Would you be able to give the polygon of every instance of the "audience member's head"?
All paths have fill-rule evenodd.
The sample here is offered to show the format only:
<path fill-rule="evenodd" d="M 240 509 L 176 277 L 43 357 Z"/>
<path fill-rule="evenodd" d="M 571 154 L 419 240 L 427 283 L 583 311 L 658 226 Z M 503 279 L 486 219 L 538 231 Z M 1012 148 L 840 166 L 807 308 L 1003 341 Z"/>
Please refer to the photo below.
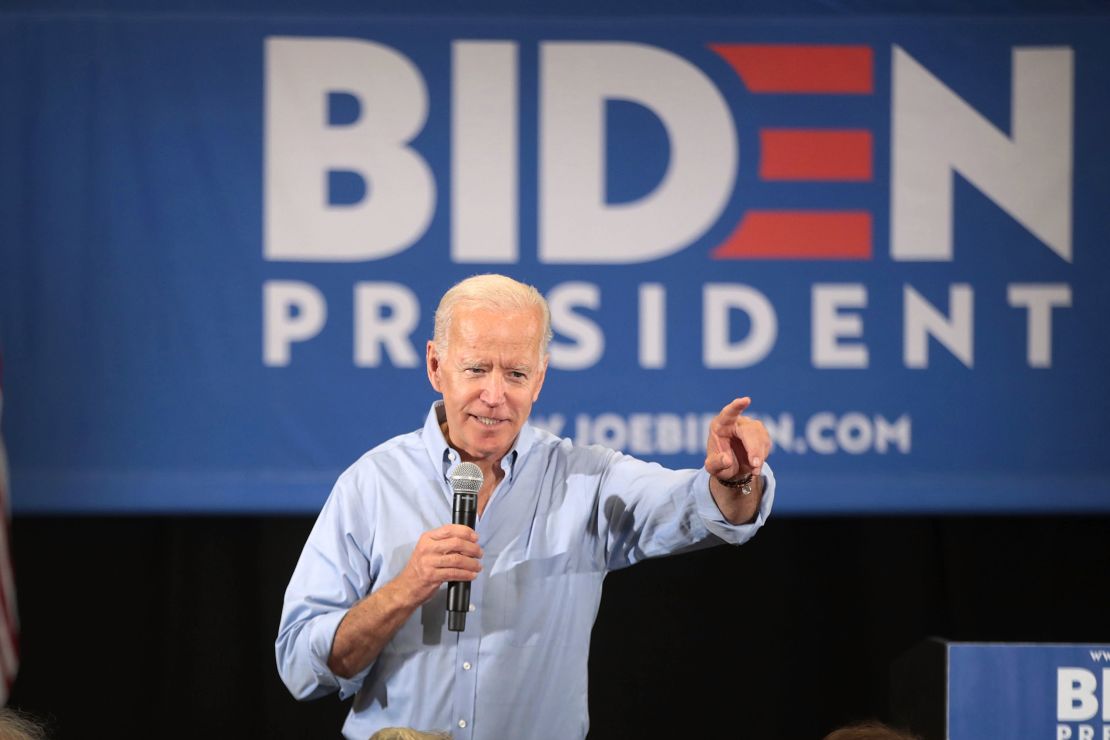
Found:
<path fill-rule="evenodd" d="M 42 726 L 27 715 L 7 707 L 0 707 L 0 740 L 46 740 L 46 734 Z"/>
<path fill-rule="evenodd" d="M 451 733 L 441 732 L 424 732 L 408 728 L 384 728 L 372 734 L 369 740 L 451 740 Z"/>
<path fill-rule="evenodd" d="M 877 721 L 872 720 L 851 724 L 835 730 L 827 735 L 823 740 L 920 740 L 919 736 L 901 730 L 897 730 Z"/>

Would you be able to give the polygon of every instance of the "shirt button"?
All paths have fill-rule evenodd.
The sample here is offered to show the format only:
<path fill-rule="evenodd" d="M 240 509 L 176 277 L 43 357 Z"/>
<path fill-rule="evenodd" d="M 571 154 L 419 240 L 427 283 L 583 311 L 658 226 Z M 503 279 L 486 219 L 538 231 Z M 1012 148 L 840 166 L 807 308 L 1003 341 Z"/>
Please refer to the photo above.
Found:
<path fill-rule="evenodd" d="M 471 603 L 468 608 L 469 612 L 473 612 L 476 610 L 476 606 L 472 603 Z"/>
<path fill-rule="evenodd" d="M 461 665 L 465 671 L 470 671 L 472 666 L 470 662 L 465 662 Z"/>
<path fill-rule="evenodd" d="M 458 726 L 461 728 L 465 728 L 467 725 L 467 723 L 465 719 L 460 719 L 458 722 Z"/>

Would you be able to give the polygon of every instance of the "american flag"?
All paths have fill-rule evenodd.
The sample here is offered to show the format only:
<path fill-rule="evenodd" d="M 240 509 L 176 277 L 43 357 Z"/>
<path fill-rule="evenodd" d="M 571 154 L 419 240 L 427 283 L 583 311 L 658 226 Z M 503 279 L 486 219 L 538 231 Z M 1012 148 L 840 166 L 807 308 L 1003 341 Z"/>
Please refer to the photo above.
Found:
<path fill-rule="evenodd" d="M 6 704 L 18 670 L 18 647 L 19 629 L 14 578 L 9 547 L 10 541 L 9 533 L 10 507 L 7 459 L 2 437 L 0 435 L 0 707 Z M 0 381 L 0 417 L 2 417 L 3 401 L 2 381 Z M 2 376 L 2 362 L 0 362 L 0 376 Z"/>

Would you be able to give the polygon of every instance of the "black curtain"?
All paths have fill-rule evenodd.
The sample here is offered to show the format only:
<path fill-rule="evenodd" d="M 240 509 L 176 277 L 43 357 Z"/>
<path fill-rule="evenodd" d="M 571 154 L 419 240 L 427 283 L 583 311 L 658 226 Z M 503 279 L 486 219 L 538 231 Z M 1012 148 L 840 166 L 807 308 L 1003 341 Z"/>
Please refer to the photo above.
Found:
<path fill-rule="evenodd" d="M 593 637 L 590 671 L 591 739 L 721 734 L 762 740 L 819 738 L 835 726 L 860 718 L 888 719 L 889 665 L 898 655 L 928 636 L 977 641 L 1110 642 L 1110 592 L 1104 587 L 1110 567 L 1110 516 L 1009 518 L 776 518 L 750 543 L 649 562 L 609 576 Z M 22 626 L 22 664 L 10 703 L 47 721 L 56 740 L 90 737 L 336 738 L 347 706 L 333 697 L 302 704 L 289 697 L 275 672 L 273 645 L 284 587 L 313 521 L 309 518 L 15 518 L 12 535 Z"/>

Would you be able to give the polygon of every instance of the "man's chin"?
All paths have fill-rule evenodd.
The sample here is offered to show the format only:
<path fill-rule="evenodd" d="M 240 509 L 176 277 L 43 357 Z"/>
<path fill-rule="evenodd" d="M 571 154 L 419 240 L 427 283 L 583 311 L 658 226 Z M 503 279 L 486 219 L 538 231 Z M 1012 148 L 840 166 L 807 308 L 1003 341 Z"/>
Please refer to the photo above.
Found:
<path fill-rule="evenodd" d="M 479 435 L 472 436 L 472 454 L 479 457 L 488 458 L 505 454 L 512 443 L 512 432 L 506 427 L 484 432 Z"/>

